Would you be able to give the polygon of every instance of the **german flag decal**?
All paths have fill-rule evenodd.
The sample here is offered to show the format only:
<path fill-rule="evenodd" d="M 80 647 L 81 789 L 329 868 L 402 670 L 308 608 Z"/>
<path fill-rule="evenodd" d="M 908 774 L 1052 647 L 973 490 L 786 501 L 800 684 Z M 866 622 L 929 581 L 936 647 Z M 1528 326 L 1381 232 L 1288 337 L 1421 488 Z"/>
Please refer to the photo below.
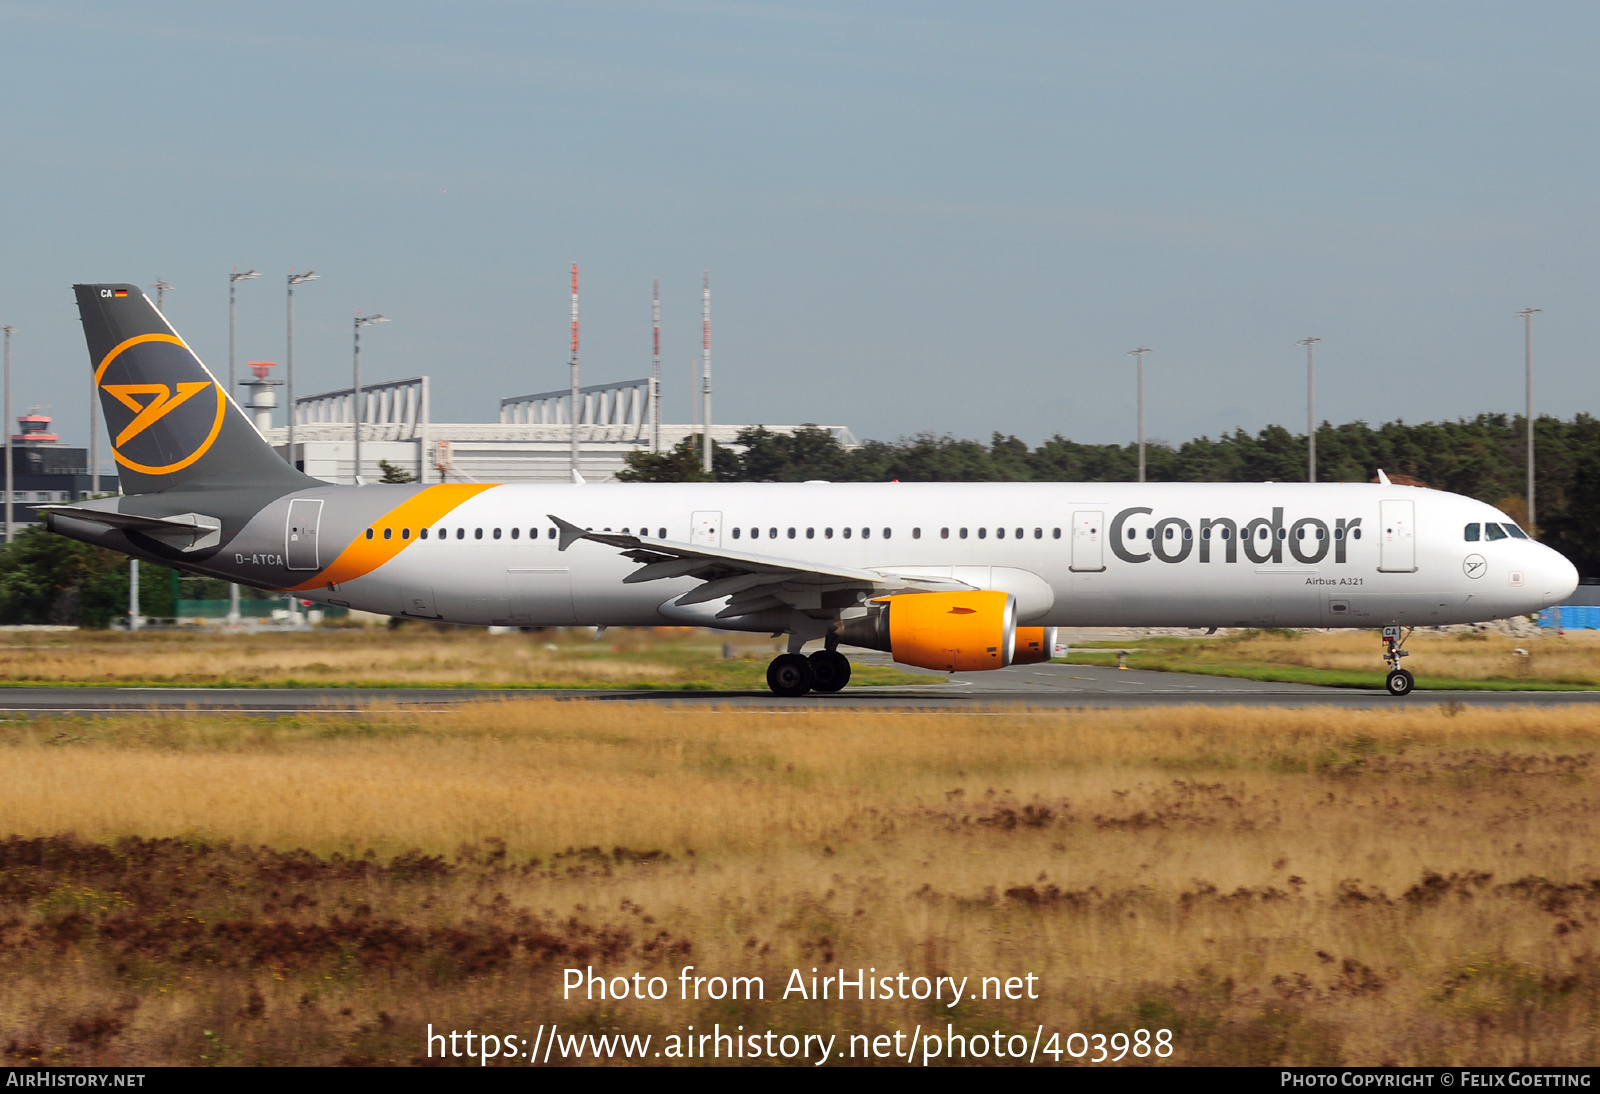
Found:
<path fill-rule="evenodd" d="M 118 289 L 113 292 L 114 297 L 125 297 L 128 295 L 128 291 L 124 289 Z"/>

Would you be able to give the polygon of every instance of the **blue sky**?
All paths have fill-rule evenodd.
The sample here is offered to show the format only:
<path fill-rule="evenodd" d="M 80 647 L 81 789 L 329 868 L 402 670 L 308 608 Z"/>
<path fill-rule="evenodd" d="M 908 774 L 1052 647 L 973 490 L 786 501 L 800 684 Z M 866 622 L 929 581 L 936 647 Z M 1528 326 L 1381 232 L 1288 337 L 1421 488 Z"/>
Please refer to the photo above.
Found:
<path fill-rule="evenodd" d="M 0 321 L 15 324 L 16 401 L 51 403 L 67 440 L 85 439 L 89 370 L 69 289 L 74 280 L 169 281 L 171 319 L 216 371 L 226 370 L 226 273 L 253 266 L 268 276 L 240 287 L 240 360 L 283 360 L 284 276 L 292 266 L 322 275 L 297 295 L 297 386 L 303 394 L 349 384 L 350 320 L 358 307 L 392 318 L 362 339 L 367 378 L 433 375 L 437 420 L 492 420 L 500 397 L 566 384 L 567 264 L 582 265 L 586 382 L 648 374 L 650 278 L 662 278 L 665 417 L 684 421 L 689 358 L 698 350 L 700 270 L 713 273 L 716 418 L 729 422 L 837 422 L 884 440 L 920 431 L 1125 442 L 1134 432 L 1131 347 L 1149 344 L 1148 433 L 1168 439 L 1305 419 L 1303 335 L 1319 335 L 1319 418 L 1418 421 L 1522 407 L 1522 306 L 1537 306 L 1538 405 L 1563 416 L 1595 409 L 1600 390 L 1587 328 L 1596 294 L 1600 7 L 1575 4 L 1168 4 L 92 3 L 0 5 Z"/>

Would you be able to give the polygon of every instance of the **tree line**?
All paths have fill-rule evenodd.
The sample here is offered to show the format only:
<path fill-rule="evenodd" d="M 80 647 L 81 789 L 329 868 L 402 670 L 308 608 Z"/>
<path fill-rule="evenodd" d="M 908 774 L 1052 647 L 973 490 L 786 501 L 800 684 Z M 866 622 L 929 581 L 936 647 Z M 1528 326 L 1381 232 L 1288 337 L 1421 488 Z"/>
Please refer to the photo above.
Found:
<path fill-rule="evenodd" d="M 714 446 L 713 474 L 703 472 L 698 438 L 691 438 L 667 453 L 631 453 L 620 479 L 639 482 L 960 481 L 1137 481 L 1138 445 L 1082 444 L 1057 435 L 1032 448 L 1014 436 L 995 433 L 989 443 L 924 433 L 892 442 L 869 441 L 848 450 L 827 430 L 809 426 L 783 435 L 758 426 L 740 432 L 736 447 Z M 1472 419 L 1416 424 L 1394 421 L 1374 427 L 1364 422 L 1320 426 L 1317 432 L 1317 479 L 1323 482 L 1371 482 L 1381 468 L 1394 481 L 1447 490 L 1491 503 L 1526 525 L 1525 418 L 1484 413 Z M 1535 418 L 1537 537 L 1571 559 L 1585 577 L 1600 576 L 1600 419 L 1582 413 L 1567 421 L 1546 415 Z M 1203 436 L 1175 446 L 1162 442 L 1146 444 L 1146 479 L 1159 482 L 1305 481 L 1307 437 L 1274 424 L 1253 435 L 1242 429 L 1214 438 Z"/>

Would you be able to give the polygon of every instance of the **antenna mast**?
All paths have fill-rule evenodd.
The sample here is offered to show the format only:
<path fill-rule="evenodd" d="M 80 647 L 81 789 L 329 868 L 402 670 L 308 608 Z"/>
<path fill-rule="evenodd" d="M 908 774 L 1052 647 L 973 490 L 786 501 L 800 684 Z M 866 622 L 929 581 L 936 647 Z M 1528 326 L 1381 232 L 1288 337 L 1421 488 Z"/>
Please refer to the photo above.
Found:
<path fill-rule="evenodd" d="M 703 411 L 702 415 L 703 433 L 703 470 L 709 475 L 713 469 L 713 443 L 711 435 L 712 401 L 711 344 L 711 298 L 709 286 L 709 270 L 703 273 Z"/>
<path fill-rule="evenodd" d="M 570 418 L 571 439 L 570 462 L 574 482 L 581 481 L 579 477 L 579 438 L 578 427 L 580 416 L 579 327 L 579 273 L 577 263 L 571 266 L 571 346 L 570 369 L 571 395 Z"/>
<path fill-rule="evenodd" d="M 659 411 L 661 362 L 660 349 L 660 323 L 659 278 L 654 278 L 653 283 L 653 344 L 652 377 L 650 392 L 651 453 L 659 453 L 660 447 Z"/>

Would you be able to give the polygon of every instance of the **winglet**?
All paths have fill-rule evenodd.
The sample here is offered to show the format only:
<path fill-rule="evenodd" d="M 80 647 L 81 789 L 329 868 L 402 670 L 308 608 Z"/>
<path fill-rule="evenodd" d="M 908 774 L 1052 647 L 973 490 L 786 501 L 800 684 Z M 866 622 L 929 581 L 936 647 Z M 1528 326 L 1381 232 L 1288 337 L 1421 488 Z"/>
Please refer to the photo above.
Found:
<path fill-rule="evenodd" d="M 1391 486 L 1392 484 L 1382 468 L 1377 468 L 1377 477 L 1381 485 L 1387 486 Z"/>
<path fill-rule="evenodd" d="M 586 530 L 562 519 L 552 514 L 547 514 L 547 518 L 556 525 L 560 532 L 558 544 L 558 550 L 563 552 L 573 543 L 583 538 L 588 534 Z"/>
<path fill-rule="evenodd" d="M 574 484 L 581 485 L 586 485 L 586 481 L 581 475 L 577 468 L 573 467 L 571 470 L 572 479 Z"/>

